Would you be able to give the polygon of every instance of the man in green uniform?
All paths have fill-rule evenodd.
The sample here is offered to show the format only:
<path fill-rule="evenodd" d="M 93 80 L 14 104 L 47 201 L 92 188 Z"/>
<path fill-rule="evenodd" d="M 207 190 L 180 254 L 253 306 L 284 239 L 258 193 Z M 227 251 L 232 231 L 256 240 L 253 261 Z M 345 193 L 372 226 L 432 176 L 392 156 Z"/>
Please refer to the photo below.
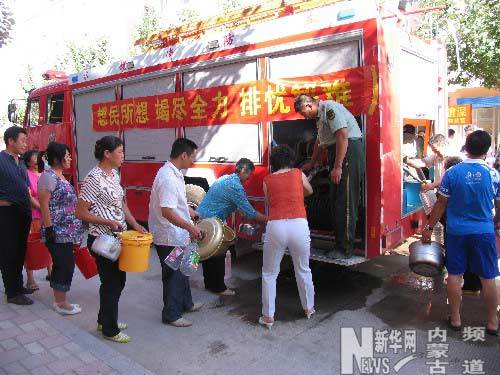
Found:
<path fill-rule="evenodd" d="M 335 227 L 336 245 L 335 249 L 327 254 L 332 257 L 346 259 L 352 257 L 353 244 L 355 236 L 360 196 L 360 187 L 364 163 L 364 150 L 361 131 L 355 118 L 344 106 L 332 100 L 321 101 L 304 94 L 300 94 L 295 99 L 295 111 L 306 118 L 315 120 L 318 130 L 318 137 L 319 147 L 328 149 L 331 184 L 331 198 L 333 222 Z"/>

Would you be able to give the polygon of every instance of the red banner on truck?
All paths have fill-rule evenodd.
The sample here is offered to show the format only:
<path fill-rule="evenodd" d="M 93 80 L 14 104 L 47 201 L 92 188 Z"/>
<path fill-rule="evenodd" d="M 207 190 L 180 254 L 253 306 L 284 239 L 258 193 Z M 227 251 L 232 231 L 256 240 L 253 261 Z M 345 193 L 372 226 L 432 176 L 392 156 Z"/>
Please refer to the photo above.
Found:
<path fill-rule="evenodd" d="M 167 128 L 218 125 L 233 123 L 256 123 L 261 121 L 286 120 L 299 118 L 293 108 L 294 97 L 301 93 L 307 93 L 322 99 L 332 99 L 342 104 L 355 115 L 371 112 L 371 107 L 377 103 L 377 77 L 374 67 L 361 67 L 323 75 L 285 79 L 274 81 L 254 81 L 241 84 L 229 85 L 189 91 L 128 99 L 92 105 L 93 131 L 112 131 L 136 128 Z"/>

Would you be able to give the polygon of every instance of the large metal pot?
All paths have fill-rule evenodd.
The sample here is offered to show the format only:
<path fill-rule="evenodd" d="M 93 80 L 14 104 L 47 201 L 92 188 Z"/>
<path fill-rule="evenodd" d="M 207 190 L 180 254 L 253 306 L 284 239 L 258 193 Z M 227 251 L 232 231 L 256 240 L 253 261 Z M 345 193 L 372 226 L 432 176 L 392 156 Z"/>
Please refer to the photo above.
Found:
<path fill-rule="evenodd" d="M 121 252 L 121 244 L 120 240 L 116 237 L 112 235 L 108 234 L 100 234 L 95 240 L 92 245 L 91 251 L 113 261 L 117 260 Z"/>
<path fill-rule="evenodd" d="M 223 223 L 220 219 L 214 217 L 201 220 L 197 225 L 202 232 L 203 236 L 197 245 L 199 246 L 198 250 L 201 262 L 213 256 L 219 255 L 223 255 L 227 250 L 236 240 L 236 234 L 232 229 Z"/>
<path fill-rule="evenodd" d="M 438 276 L 442 271 L 444 267 L 445 252 L 443 247 L 438 242 L 424 243 L 420 240 L 410 244 L 409 249 L 410 253 L 409 262 L 410 269 L 417 274 L 428 277 Z"/>
<path fill-rule="evenodd" d="M 205 190 L 201 187 L 196 185 L 191 184 L 187 184 L 186 187 L 186 196 L 189 207 L 190 206 L 194 209 L 196 209 L 199 205 L 205 196 L 206 194 Z"/>

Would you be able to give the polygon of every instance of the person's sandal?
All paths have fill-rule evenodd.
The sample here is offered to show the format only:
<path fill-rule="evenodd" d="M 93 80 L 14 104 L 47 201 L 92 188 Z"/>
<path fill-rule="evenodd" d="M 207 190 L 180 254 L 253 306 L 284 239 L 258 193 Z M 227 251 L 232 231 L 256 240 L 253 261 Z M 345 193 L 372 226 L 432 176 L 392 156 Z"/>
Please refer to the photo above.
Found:
<path fill-rule="evenodd" d="M 451 316 L 448 316 L 447 322 L 447 326 L 452 330 L 458 332 L 462 330 L 462 325 L 458 326 L 453 325 L 452 323 Z"/>
<path fill-rule="evenodd" d="M 481 293 L 481 291 L 479 290 L 472 290 L 464 289 L 466 290 L 462 290 L 462 296 L 469 296 L 476 297 L 480 297 Z"/>
<path fill-rule="evenodd" d="M 270 322 L 265 321 L 264 316 L 260 316 L 258 321 L 260 325 L 262 325 L 269 329 L 271 329 L 274 323 L 274 321 Z"/>
<path fill-rule="evenodd" d="M 119 343 L 128 343 L 131 341 L 131 337 L 126 334 L 122 332 L 121 332 L 114 336 L 103 336 L 105 339 Z"/>
<path fill-rule="evenodd" d="M 233 290 L 228 288 L 227 289 L 219 293 L 218 294 L 222 296 L 235 296 L 236 294 L 237 293 Z"/>
<path fill-rule="evenodd" d="M 500 325 L 499 328 L 495 329 L 497 330 L 493 329 L 486 328 L 486 334 L 493 336 L 500 337 L 500 330 L 499 332 Z"/>
<path fill-rule="evenodd" d="M 192 322 L 182 317 L 174 321 L 167 323 L 175 327 L 188 327 L 192 326 Z"/>
<path fill-rule="evenodd" d="M 118 324 L 117 325 L 120 330 L 124 330 L 128 328 L 128 327 L 127 323 L 122 322 L 118 322 Z M 97 327 L 97 331 L 102 332 L 102 324 L 100 324 L 98 323 Z"/>
<path fill-rule="evenodd" d="M 305 314 L 307 319 L 310 319 L 315 312 L 316 312 L 314 308 L 310 310 L 304 310 Z"/>
<path fill-rule="evenodd" d="M 26 289 L 33 290 L 31 291 L 35 291 L 39 290 L 39 286 L 35 283 L 36 284 L 28 284 L 26 285 Z"/>

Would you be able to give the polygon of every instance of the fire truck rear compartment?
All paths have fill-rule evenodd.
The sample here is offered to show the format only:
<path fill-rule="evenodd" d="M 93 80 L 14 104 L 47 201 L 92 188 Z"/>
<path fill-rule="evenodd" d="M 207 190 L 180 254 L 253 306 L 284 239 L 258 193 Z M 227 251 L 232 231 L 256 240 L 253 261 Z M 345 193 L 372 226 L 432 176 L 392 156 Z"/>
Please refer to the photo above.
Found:
<path fill-rule="evenodd" d="M 305 198 L 307 216 L 311 233 L 311 258 L 325 262 L 340 263 L 347 265 L 355 264 L 366 260 L 365 237 L 366 209 L 366 200 L 364 194 L 364 180 L 360 187 L 362 193 L 359 205 L 357 226 L 353 258 L 348 260 L 332 259 L 326 258 L 326 253 L 334 248 L 334 229 L 331 212 L 332 206 L 329 191 L 329 174 L 326 164 L 310 181 L 314 191 L 312 195 Z M 311 120 L 272 121 L 272 145 L 287 144 L 296 152 L 295 167 L 299 168 L 311 160 L 317 133 L 315 122 Z M 362 120 L 357 117 L 358 123 Z"/>

